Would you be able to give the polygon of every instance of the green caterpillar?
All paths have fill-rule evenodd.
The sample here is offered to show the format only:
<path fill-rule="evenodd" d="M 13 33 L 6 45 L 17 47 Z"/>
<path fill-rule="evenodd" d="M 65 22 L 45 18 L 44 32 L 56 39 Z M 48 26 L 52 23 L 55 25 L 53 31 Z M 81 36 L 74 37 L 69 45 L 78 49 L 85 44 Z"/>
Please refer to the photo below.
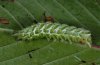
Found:
<path fill-rule="evenodd" d="M 90 31 L 86 30 L 82 28 L 77 28 L 73 26 L 66 25 L 66 24 L 52 23 L 46 22 L 48 23 L 40 23 L 31 25 L 31 26 L 24 29 L 15 34 L 16 35 L 13 35 L 18 37 L 18 39 L 26 40 L 30 40 L 44 38 L 48 40 L 60 41 L 65 42 L 63 41 L 67 42 L 66 41 L 70 43 L 74 43 L 72 42 L 77 43 L 82 43 L 90 45 L 88 46 L 91 47 L 91 43 L 92 43 L 91 39 L 91 35 Z"/>

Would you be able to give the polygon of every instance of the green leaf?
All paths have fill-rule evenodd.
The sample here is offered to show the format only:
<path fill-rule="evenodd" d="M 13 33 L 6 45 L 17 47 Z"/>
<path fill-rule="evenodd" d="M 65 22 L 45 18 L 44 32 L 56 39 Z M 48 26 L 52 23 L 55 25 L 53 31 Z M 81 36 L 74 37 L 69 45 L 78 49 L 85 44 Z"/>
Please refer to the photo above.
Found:
<path fill-rule="evenodd" d="M 87 46 L 76 44 L 75 43 L 71 44 L 68 43 L 48 41 L 44 39 L 35 40 L 31 41 L 19 41 L 14 38 L 12 33 L 5 33 L 7 32 L 11 32 L 10 29 L 17 31 L 34 24 L 34 20 L 41 21 L 42 21 L 42 17 L 45 10 L 46 11 L 48 15 L 53 16 L 56 23 L 57 22 L 64 23 L 70 25 L 76 26 L 77 27 L 81 27 L 90 30 L 92 34 L 93 42 L 95 44 L 96 44 L 100 45 L 100 29 L 99 31 L 100 25 L 100 1 L 98 0 L 17 0 L 14 2 L 10 2 L 10 0 L 8 0 L 9 2 L 1 0 L 0 1 L 0 18 L 7 18 L 10 24 L 6 25 L 7 24 L 1 24 L 0 22 L 0 28 L 5 29 L 3 30 L 0 29 L 0 65 L 80 65 L 78 64 L 87 65 L 92 65 L 92 63 L 96 63 L 98 65 L 100 64 L 100 49 L 94 48 L 88 48 Z M 86 63 L 83 63 L 79 60 L 77 58 L 81 59 L 86 61 Z M 36 50 L 29 53 L 28 52 L 28 51 L 32 51 L 30 50 Z M 33 55 L 32 56 L 32 58 L 30 58 L 29 54 Z M 6 32 L 3 31 L 5 30 Z"/>

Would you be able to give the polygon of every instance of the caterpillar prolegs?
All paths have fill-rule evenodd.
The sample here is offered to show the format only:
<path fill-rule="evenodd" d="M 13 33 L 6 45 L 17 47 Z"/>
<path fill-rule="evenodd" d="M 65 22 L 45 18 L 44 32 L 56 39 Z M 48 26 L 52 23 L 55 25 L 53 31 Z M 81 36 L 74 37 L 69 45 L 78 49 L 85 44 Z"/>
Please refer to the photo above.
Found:
<path fill-rule="evenodd" d="M 91 47 L 91 43 L 92 43 L 91 39 L 91 35 L 90 31 L 86 30 L 82 28 L 78 28 L 73 26 L 71 26 L 64 24 L 56 23 L 52 23 L 46 22 L 48 23 L 39 23 L 31 25 L 31 26 L 24 29 L 15 34 L 16 35 L 13 35 L 18 37 L 18 39 L 26 40 L 30 40 L 44 38 L 48 40 L 62 41 L 65 42 L 74 43 L 72 42 L 77 43 L 88 44 L 89 46 L 90 47 Z"/>

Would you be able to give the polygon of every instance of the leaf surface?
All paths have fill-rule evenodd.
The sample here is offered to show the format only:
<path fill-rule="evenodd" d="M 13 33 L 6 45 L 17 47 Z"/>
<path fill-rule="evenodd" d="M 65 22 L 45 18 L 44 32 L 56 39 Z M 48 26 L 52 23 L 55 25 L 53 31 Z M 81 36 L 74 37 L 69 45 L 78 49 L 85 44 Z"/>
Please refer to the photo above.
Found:
<path fill-rule="evenodd" d="M 7 25 L 3 24 L 0 23 L 0 28 L 7 29 L 20 30 L 31 25 L 32 24 L 34 24 L 34 20 L 37 20 L 38 22 L 42 20 L 43 12 L 46 11 L 48 15 L 53 16 L 56 23 L 57 22 L 64 23 L 70 25 L 76 26 L 77 27 L 81 27 L 90 30 L 92 34 L 93 42 L 95 44 L 96 44 L 100 45 L 100 14 L 100 1 L 98 0 L 17 0 L 14 2 L 0 1 L 0 16 L 1 18 L 5 18 L 9 20 L 10 24 Z M 78 64 L 86 65 L 90 65 L 93 63 L 100 65 L 100 49 L 94 48 L 88 48 L 88 47 L 77 44 L 76 43 L 70 44 L 68 42 L 64 43 L 62 42 L 58 42 L 48 41 L 44 39 L 35 40 L 28 42 L 30 41 L 19 41 L 15 39 L 12 35 L 13 34 L 5 33 L 1 30 L 0 31 L 0 65 L 39 65 L 80 65 Z M 83 63 L 76 58 L 77 57 L 81 59 L 86 61 L 86 63 Z M 32 51 L 30 50 L 36 50 L 29 53 L 28 52 L 28 51 Z M 29 54 L 33 55 L 32 56 L 32 58 L 29 57 Z M 37 50 L 34 49 L 39 49 Z"/>

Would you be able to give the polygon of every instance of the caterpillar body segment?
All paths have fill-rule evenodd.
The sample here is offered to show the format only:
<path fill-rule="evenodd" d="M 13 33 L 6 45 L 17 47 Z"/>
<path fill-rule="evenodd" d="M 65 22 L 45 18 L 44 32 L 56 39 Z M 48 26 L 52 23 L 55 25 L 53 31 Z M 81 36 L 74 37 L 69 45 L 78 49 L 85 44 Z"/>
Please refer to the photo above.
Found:
<path fill-rule="evenodd" d="M 70 26 L 65 24 L 54 23 L 50 23 L 49 22 L 45 23 L 40 23 L 31 25 L 31 26 L 24 29 L 15 34 L 15 37 L 16 35 L 19 39 L 26 40 L 30 40 L 44 38 L 48 40 L 63 41 L 71 43 L 75 42 L 76 43 L 88 44 L 89 48 L 90 47 L 92 42 L 91 39 L 91 35 L 90 31 L 87 30 L 82 28 L 78 28 L 74 26 Z"/>

